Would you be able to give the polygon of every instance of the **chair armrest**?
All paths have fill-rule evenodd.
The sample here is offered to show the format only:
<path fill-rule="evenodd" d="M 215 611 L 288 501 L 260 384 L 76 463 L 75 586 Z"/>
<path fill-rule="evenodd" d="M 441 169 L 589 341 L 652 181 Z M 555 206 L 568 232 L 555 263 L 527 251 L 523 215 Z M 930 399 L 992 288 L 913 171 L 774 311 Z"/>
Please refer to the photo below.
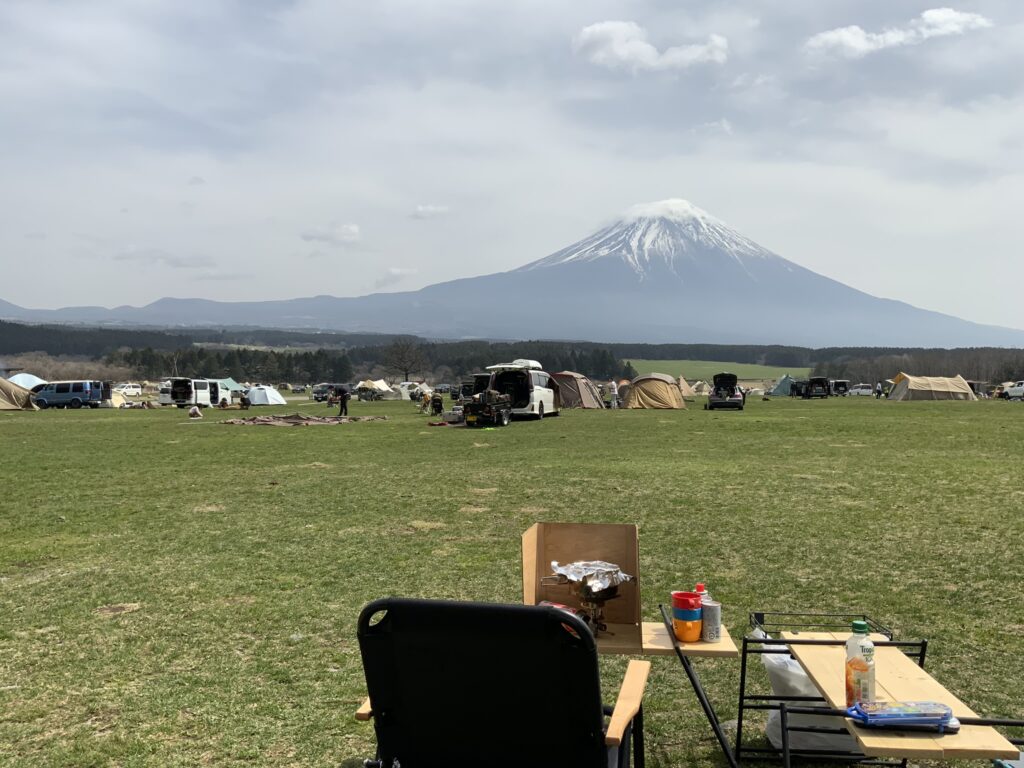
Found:
<path fill-rule="evenodd" d="M 355 714 L 355 719 L 359 721 L 369 721 L 372 717 L 373 714 L 369 697 L 360 705 Z"/>
<path fill-rule="evenodd" d="M 605 736 L 605 742 L 607 746 L 618 746 L 622 741 L 626 728 L 639 711 L 651 666 L 650 661 L 631 660 L 628 665 Z"/>

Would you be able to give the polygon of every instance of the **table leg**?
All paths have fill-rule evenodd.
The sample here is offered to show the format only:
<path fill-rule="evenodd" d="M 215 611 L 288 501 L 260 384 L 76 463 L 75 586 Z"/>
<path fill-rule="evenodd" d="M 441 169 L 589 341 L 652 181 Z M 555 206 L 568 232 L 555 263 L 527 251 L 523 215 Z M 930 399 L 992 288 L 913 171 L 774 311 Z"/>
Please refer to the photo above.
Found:
<path fill-rule="evenodd" d="M 705 714 L 712 728 L 730 768 L 738 768 L 738 764 L 716 714 L 688 657 L 683 654 L 676 643 L 675 652 L 695 692 Z M 664 622 L 671 636 L 674 637 L 674 632 L 670 615 L 663 604 L 660 608 Z"/>

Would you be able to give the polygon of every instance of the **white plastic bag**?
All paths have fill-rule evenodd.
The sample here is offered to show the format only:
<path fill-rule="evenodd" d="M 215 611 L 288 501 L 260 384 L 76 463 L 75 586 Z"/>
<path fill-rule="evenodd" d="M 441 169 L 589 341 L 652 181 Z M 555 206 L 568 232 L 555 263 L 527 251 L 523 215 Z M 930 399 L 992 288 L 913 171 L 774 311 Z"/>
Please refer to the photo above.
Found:
<path fill-rule="evenodd" d="M 781 696 L 821 696 L 819 692 L 799 663 L 786 652 L 786 645 L 767 645 L 762 646 L 767 650 L 781 650 L 781 653 L 760 654 L 760 657 L 767 671 L 773 694 Z M 801 731 L 791 732 L 789 736 L 790 750 L 827 750 L 849 752 L 859 752 L 855 739 L 847 733 L 813 733 Z M 790 726 L 828 728 L 844 728 L 843 718 L 808 715 L 790 714 L 788 720 Z M 782 748 L 781 715 L 776 709 L 769 714 L 765 733 L 774 748 Z M 789 702 L 791 706 L 828 708 L 826 704 L 816 704 L 812 702 Z M 752 636 L 762 639 L 772 639 L 760 629 L 755 629 Z"/>

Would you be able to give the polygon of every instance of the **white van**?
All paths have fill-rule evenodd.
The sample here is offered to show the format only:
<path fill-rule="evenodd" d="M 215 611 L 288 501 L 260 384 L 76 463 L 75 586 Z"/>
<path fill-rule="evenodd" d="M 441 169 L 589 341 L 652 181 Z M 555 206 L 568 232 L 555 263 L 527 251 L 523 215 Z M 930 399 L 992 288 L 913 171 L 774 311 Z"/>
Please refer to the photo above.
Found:
<path fill-rule="evenodd" d="M 194 405 L 201 408 L 216 405 L 222 397 L 227 396 L 230 403 L 230 392 L 221 393 L 218 382 L 203 379 L 175 378 L 170 380 L 170 398 L 172 403 L 180 408 L 190 407 Z"/>
<path fill-rule="evenodd" d="M 115 386 L 112 391 L 127 397 L 138 397 L 142 395 L 142 387 L 137 383 L 132 383 L 121 383 Z"/>
<path fill-rule="evenodd" d="M 512 397 L 512 416 L 527 416 L 542 420 L 545 416 L 557 416 L 560 408 L 560 396 L 557 382 L 547 373 L 543 371 L 539 362 L 533 360 L 517 359 L 510 363 L 488 366 L 487 370 L 492 371 L 489 388 Z"/>

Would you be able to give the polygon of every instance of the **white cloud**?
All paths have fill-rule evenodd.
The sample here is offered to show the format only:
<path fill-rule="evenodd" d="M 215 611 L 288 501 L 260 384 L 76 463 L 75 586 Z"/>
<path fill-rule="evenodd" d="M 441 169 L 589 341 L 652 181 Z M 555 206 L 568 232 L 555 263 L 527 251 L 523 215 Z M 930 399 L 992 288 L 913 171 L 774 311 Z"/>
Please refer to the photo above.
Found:
<path fill-rule="evenodd" d="M 671 47 L 659 52 L 657 48 L 647 41 L 647 31 L 633 21 L 605 21 L 586 26 L 573 39 L 573 52 L 585 57 L 592 64 L 614 70 L 619 69 L 634 72 L 684 69 L 699 63 L 724 63 L 728 57 L 728 40 L 721 35 L 711 34 L 705 43 L 701 43 Z"/>
<path fill-rule="evenodd" d="M 418 219 L 424 219 L 433 218 L 449 214 L 449 207 L 442 205 L 417 205 L 415 209 L 410 215 L 411 218 Z"/>
<path fill-rule="evenodd" d="M 208 256 L 181 256 L 173 254 L 159 248 L 145 248 L 134 246 L 129 246 L 114 254 L 113 259 L 117 261 L 135 261 L 162 265 L 174 269 L 188 269 L 205 268 L 213 266 L 215 262 Z"/>
<path fill-rule="evenodd" d="M 380 289 L 394 285 L 399 283 L 407 277 L 417 274 L 418 270 L 414 268 L 390 267 L 383 276 L 377 279 L 374 284 L 375 289 Z"/>
<path fill-rule="evenodd" d="M 816 34 L 807 40 L 804 47 L 810 52 L 820 54 L 833 54 L 853 59 L 861 58 L 871 53 L 888 48 L 918 44 L 930 38 L 964 34 L 970 31 L 992 27 L 992 21 L 978 14 L 961 12 L 950 8 L 928 9 L 904 27 L 885 29 L 878 33 L 868 32 L 856 25 L 833 29 Z"/>
<path fill-rule="evenodd" d="M 315 242 L 335 246 L 351 245 L 360 241 L 361 237 L 360 228 L 357 224 L 348 223 L 342 224 L 334 223 L 326 227 L 313 228 L 300 233 L 301 240 L 308 242 Z"/>

